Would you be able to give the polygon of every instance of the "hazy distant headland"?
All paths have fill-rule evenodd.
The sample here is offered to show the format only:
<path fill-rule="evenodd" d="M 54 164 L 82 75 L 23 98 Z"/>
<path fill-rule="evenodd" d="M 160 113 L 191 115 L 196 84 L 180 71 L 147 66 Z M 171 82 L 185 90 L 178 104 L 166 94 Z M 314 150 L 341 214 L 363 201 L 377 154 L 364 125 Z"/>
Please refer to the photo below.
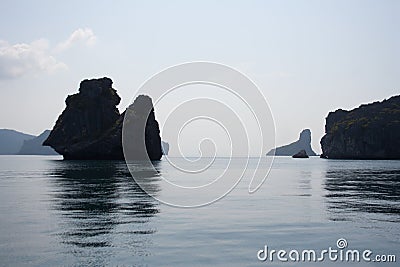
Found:
<path fill-rule="evenodd" d="M 37 136 L 31 139 L 27 140 L 24 141 L 18 153 L 20 155 L 57 155 L 59 154 L 50 147 L 47 147 L 42 145 L 45 139 L 46 140 L 47 139 L 51 131 L 49 130 L 45 130 L 44 132 Z"/>
<path fill-rule="evenodd" d="M 32 135 L 8 129 L 0 129 L 0 154 L 5 155 L 58 155 L 52 148 L 42 146 L 43 141 L 46 139 L 50 132 L 50 130 L 45 130 L 44 132 L 37 136 Z"/>
<path fill-rule="evenodd" d="M 400 96 L 394 96 L 387 100 L 362 105 L 350 111 L 340 109 L 329 113 L 326 119 L 325 134 L 321 140 L 321 147 L 323 152 L 321 157 L 335 159 L 400 159 Z"/>
<path fill-rule="evenodd" d="M 35 136 L 19 132 L 14 130 L 8 129 L 0 129 L 0 154 L 17 154 L 21 148 L 22 145 L 25 140 L 28 140 L 34 138 Z"/>

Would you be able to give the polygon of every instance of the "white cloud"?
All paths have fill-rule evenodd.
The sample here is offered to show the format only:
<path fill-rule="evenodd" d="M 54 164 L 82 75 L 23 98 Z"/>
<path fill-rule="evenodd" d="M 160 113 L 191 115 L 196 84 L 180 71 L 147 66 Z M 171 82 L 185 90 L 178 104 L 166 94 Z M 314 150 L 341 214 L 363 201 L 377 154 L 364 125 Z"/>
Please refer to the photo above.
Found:
<path fill-rule="evenodd" d="M 69 48 L 78 43 L 88 46 L 93 46 L 96 42 L 96 36 L 90 28 L 79 28 L 72 33 L 68 39 L 56 45 L 55 49 L 51 49 L 47 40 L 45 39 L 41 39 L 28 43 L 9 44 L 7 41 L 0 40 L 0 79 L 9 79 L 18 78 L 30 73 L 34 73 L 43 72 L 52 73 L 58 70 L 63 70 L 67 69 L 67 65 L 64 63 L 59 61 L 52 55 L 51 51 L 56 52 L 64 51 Z"/>
<path fill-rule="evenodd" d="M 57 61 L 54 57 L 49 54 L 49 45 L 47 40 L 43 39 L 39 39 L 28 44 L 26 43 L 20 43 L 12 45 L 5 41 L 0 40 L 0 79 L 4 79 L 17 78 L 29 73 L 34 73 L 43 71 L 49 73 L 62 69 L 66 69 L 67 67 L 64 63 Z"/>
<path fill-rule="evenodd" d="M 97 39 L 95 35 L 91 29 L 89 28 L 79 28 L 72 33 L 68 39 L 58 44 L 56 48 L 56 51 L 63 51 L 70 48 L 71 47 L 77 43 L 80 43 L 89 46 L 91 46 L 95 44 Z"/>

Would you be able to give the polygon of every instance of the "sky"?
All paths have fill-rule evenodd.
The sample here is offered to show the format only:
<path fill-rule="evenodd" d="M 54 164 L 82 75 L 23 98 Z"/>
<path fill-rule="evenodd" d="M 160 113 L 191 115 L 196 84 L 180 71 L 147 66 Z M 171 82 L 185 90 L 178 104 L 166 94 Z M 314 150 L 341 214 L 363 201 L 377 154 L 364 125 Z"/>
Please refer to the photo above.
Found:
<path fill-rule="evenodd" d="M 113 79 L 113 85 L 122 99 L 119 108 L 121 112 L 128 106 L 140 86 L 153 75 L 170 66 L 190 61 L 210 61 L 228 65 L 242 72 L 255 82 L 266 98 L 275 121 L 276 145 L 283 145 L 296 140 L 302 129 L 310 128 L 312 133 L 312 146 L 316 152 L 320 152 L 319 140 L 323 136 L 325 120 L 328 113 L 339 108 L 352 109 L 362 104 L 385 99 L 400 93 L 400 15 L 400 1 L 339 0 L 327 1 L 115 1 L 2 1 L 0 7 L 0 128 L 8 128 L 36 135 L 47 129 L 51 129 L 59 115 L 65 107 L 66 96 L 77 92 L 80 80 L 107 76 Z M 166 120 L 165 111 L 159 113 L 155 116 L 160 120 Z"/>

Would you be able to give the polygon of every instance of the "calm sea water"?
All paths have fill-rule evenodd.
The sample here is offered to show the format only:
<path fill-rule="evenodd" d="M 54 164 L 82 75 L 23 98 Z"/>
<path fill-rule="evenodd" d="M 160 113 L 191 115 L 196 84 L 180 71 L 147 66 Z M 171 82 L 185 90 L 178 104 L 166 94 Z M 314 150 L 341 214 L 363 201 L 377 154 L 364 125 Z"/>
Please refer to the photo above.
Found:
<path fill-rule="evenodd" d="M 369 263 L 367 266 L 400 266 L 400 161 L 356 161 L 326 160 L 311 158 L 307 160 L 277 157 L 266 182 L 257 193 L 251 195 L 247 193 L 248 180 L 243 180 L 228 196 L 213 204 L 205 207 L 192 209 L 174 208 L 158 202 L 141 190 L 131 177 L 124 162 L 112 161 L 62 161 L 60 157 L 32 156 L 0 156 L 0 266 L 99 266 L 108 265 L 133 266 L 344 266 L 345 262 L 300 263 L 272 261 L 261 262 L 257 258 L 257 252 L 266 245 L 271 249 L 299 250 L 308 249 L 322 250 L 331 247 L 336 248 L 336 239 L 345 238 L 349 248 L 362 250 L 369 249 L 375 254 L 396 254 L 398 263 Z M 164 160 L 156 165 L 158 173 L 139 167 L 136 175 L 147 178 L 162 196 L 163 188 L 158 186 L 156 176 L 162 173 L 174 178 L 176 170 Z M 212 167 L 217 171 L 227 159 L 219 158 Z M 248 168 L 255 168 L 257 159 L 252 159 Z M 186 178 L 176 173 L 176 177 Z M 358 266 L 366 266 L 362 261 Z"/>

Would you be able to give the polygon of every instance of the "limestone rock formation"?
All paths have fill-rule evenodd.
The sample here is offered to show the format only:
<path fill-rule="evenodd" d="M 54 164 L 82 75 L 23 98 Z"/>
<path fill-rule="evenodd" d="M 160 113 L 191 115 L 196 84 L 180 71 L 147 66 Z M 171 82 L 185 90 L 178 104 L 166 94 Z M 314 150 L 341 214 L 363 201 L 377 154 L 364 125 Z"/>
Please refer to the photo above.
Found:
<path fill-rule="evenodd" d="M 400 159 L 400 95 L 383 101 L 364 105 L 350 111 L 346 111 L 341 109 L 329 113 L 326 119 L 325 134 L 321 140 L 322 153 L 321 157 L 335 159 Z"/>
<path fill-rule="evenodd" d="M 314 156 L 317 154 L 312 150 L 311 145 L 311 131 L 308 129 L 306 129 L 301 132 L 298 140 L 290 144 L 272 149 L 266 154 L 269 155 L 274 155 L 274 151 L 276 156 L 291 156 L 300 151 L 304 149 L 309 156 Z"/>
<path fill-rule="evenodd" d="M 121 125 L 124 150 L 124 155 L 126 160 L 146 160 L 146 152 L 150 160 L 159 160 L 162 156 L 162 150 L 160 134 L 158 122 L 155 119 L 154 109 L 151 98 L 145 95 L 139 95 L 135 100 L 132 105 L 129 106 L 124 115 L 124 129 Z"/>
<path fill-rule="evenodd" d="M 294 158 L 309 158 L 309 157 L 304 149 L 301 150 L 297 153 L 292 156 Z"/>
<path fill-rule="evenodd" d="M 120 115 L 116 106 L 120 103 L 120 98 L 116 92 L 112 87 L 112 79 L 106 78 L 85 80 L 80 83 L 79 93 L 67 97 L 66 102 L 66 108 L 59 117 L 49 137 L 44 141 L 43 145 L 50 146 L 66 159 L 124 159 L 122 144 L 122 129 L 125 112 Z M 139 107 L 135 103 L 141 103 L 146 106 L 146 109 L 152 111 L 146 122 L 136 129 L 143 131 L 145 126 L 146 137 L 145 141 L 148 155 L 151 160 L 159 160 L 162 154 L 158 123 L 155 119 L 151 98 L 147 96 L 139 96 L 135 101 L 128 109 L 133 112 L 137 111 Z M 136 155 L 141 158 L 144 155 Z"/>

